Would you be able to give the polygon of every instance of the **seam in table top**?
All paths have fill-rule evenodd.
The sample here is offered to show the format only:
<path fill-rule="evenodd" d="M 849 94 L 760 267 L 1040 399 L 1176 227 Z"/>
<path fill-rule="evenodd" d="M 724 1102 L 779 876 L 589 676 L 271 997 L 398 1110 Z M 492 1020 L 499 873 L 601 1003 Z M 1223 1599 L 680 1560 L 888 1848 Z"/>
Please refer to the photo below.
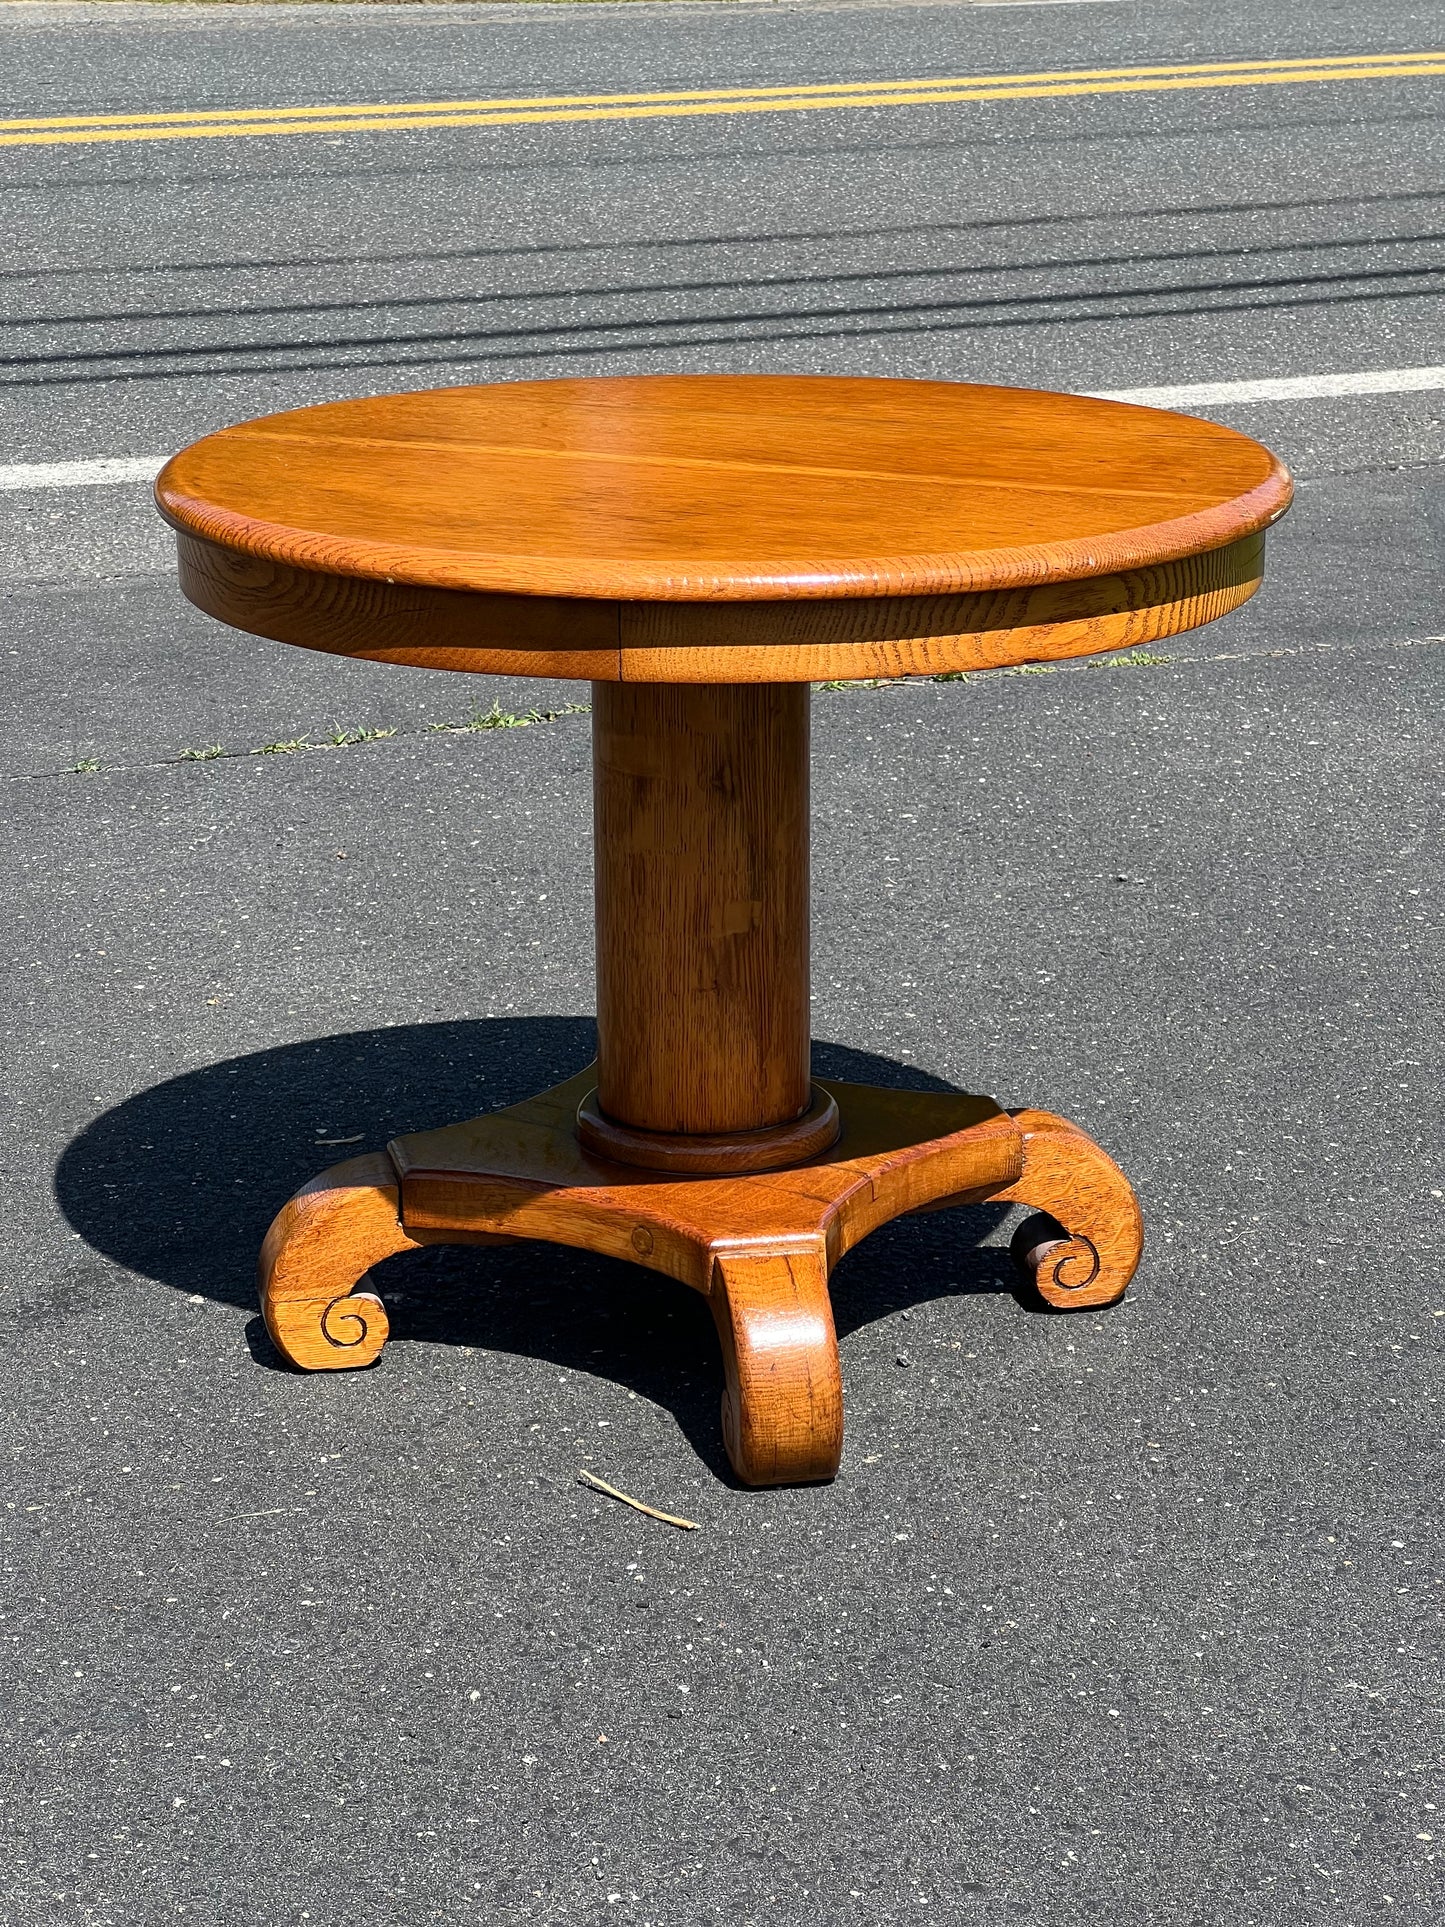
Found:
<path fill-rule="evenodd" d="M 1192 514 L 1223 505 L 1212 502 L 1201 504 L 1183 491 L 1123 486 L 1111 488 L 1081 484 L 1062 484 L 918 470 L 875 469 L 735 458 L 725 459 L 587 449 L 553 449 L 526 443 L 481 442 L 332 434 L 296 436 L 256 430 L 248 427 L 220 431 L 212 440 L 231 439 L 307 445 L 394 448 L 442 454 L 454 452 L 661 467 L 817 476 L 845 480 L 872 479 L 891 482 L 914 482 L 955 487 L 1019 491 L 1058 496 L 1072 495 L 1116 499 L 1144 499 L 1179 505 L 1196 501 Z M 180 452 L 179 459 L 204 445 L 204 441 Z"/>

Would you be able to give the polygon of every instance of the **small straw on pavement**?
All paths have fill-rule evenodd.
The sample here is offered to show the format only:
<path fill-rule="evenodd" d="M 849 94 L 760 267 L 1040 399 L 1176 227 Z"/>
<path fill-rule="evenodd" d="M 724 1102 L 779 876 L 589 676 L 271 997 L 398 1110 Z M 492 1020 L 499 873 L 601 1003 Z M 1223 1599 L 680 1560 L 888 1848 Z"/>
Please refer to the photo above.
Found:
<path fill-rule="evenodd" d="M 580 1470 L 577 1475 L 579 1482 L 662 1522 L 677 1528 L 687 1530 L 699 1529 L 698 1522 L 672 1515 L 635 1498 L 585 1470 Z"/>

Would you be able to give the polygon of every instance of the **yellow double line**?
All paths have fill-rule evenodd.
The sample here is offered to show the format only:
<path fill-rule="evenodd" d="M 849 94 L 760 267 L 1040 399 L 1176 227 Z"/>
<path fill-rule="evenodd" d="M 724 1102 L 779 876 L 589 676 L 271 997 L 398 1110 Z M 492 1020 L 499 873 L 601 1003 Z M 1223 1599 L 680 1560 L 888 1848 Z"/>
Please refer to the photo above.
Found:
<path fill-rule="evenodd" d="M 1445 51 L 1248 62 L 1232 62 L 780 87 L 342 105 L 108 116 L 76 116 L 0 121 L 0 146 L 49 145 L 375 131 L 587 121 L 656 119 L 930 105 L 967 101 L 994 101 L 1420 77 L 1445 74 Z"/>

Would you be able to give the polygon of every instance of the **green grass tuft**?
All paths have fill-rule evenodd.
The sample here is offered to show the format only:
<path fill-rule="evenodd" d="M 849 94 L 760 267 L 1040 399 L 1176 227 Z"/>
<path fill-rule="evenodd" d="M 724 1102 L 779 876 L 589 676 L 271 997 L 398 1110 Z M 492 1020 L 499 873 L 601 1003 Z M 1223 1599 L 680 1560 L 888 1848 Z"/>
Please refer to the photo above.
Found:
<path fill-rule="evenodd" d="M 337 726 L 323 747 L 345 747 L 392 738 L 398 733 L 395 727 L 364 726 L 348 729 Z"/>
<path fill-rule="evenodd" d="M 431 723 L 426 726 L 429 733 L 467 733 L 500 729 L 524 728 L 553 721 L 569 715 L 590 713 L 590 705 L 570 703 L 559 709 L 543 711 L 535 708 L 519 714 L 502 710 L 495 701 L 489 711 L 475 711 L 472 716 L 464 721 Z"/>

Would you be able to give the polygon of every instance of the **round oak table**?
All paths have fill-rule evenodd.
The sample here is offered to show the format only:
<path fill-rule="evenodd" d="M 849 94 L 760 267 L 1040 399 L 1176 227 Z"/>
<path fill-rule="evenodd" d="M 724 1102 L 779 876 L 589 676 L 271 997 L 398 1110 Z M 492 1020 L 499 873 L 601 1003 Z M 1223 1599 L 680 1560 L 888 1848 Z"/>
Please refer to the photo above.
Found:
<path fill-rule="evenodd" d="M 810 1079 L 808 871 L 808 689 L 813 680 L 900 677 L 1068 657 L 1148 643 L 1224 616 L 1260 585 L 1266 529 L 1290 503 L 1288 473 L 1261 445 L 1211 422 L 1074 396 L 956 384 L 815 377 L 685 376 L 506 383 L 347 401 L 278 414 L 209 435 L 172 458 L 157 481 L 158 506 L 177 533 L 181 588 L 194 604 L 237 629 L 331 653 L 443 669 L 592 681 L 598 1058 L 589 1071 L 519 1106 L 397 1140 L 323 1171 L 283 1206 L 262 1247 L 260 1291 L 268 1330 L 287 1359 L 312 1371 L 370 1365 L 389 1329 L 368 1267 L 429 1242 L 558 1241 L 660 1269 L 708 1296 L 722 1341 L 725 1444 L 740 1479 L 758 1485 L 831 1478 L 840 1460 L 842 1398 L 828 1268 L 865 1234 L 901 1213 L 985 1200 L 1034 1206 L 1014 1253 L 1051 1305 L 1096 1308 L 1122 1295 L 1141 1255 L 1141 1216 L 1125 1176 L 1077 1124 L 980 1096 L 878 1089 Z"/>

